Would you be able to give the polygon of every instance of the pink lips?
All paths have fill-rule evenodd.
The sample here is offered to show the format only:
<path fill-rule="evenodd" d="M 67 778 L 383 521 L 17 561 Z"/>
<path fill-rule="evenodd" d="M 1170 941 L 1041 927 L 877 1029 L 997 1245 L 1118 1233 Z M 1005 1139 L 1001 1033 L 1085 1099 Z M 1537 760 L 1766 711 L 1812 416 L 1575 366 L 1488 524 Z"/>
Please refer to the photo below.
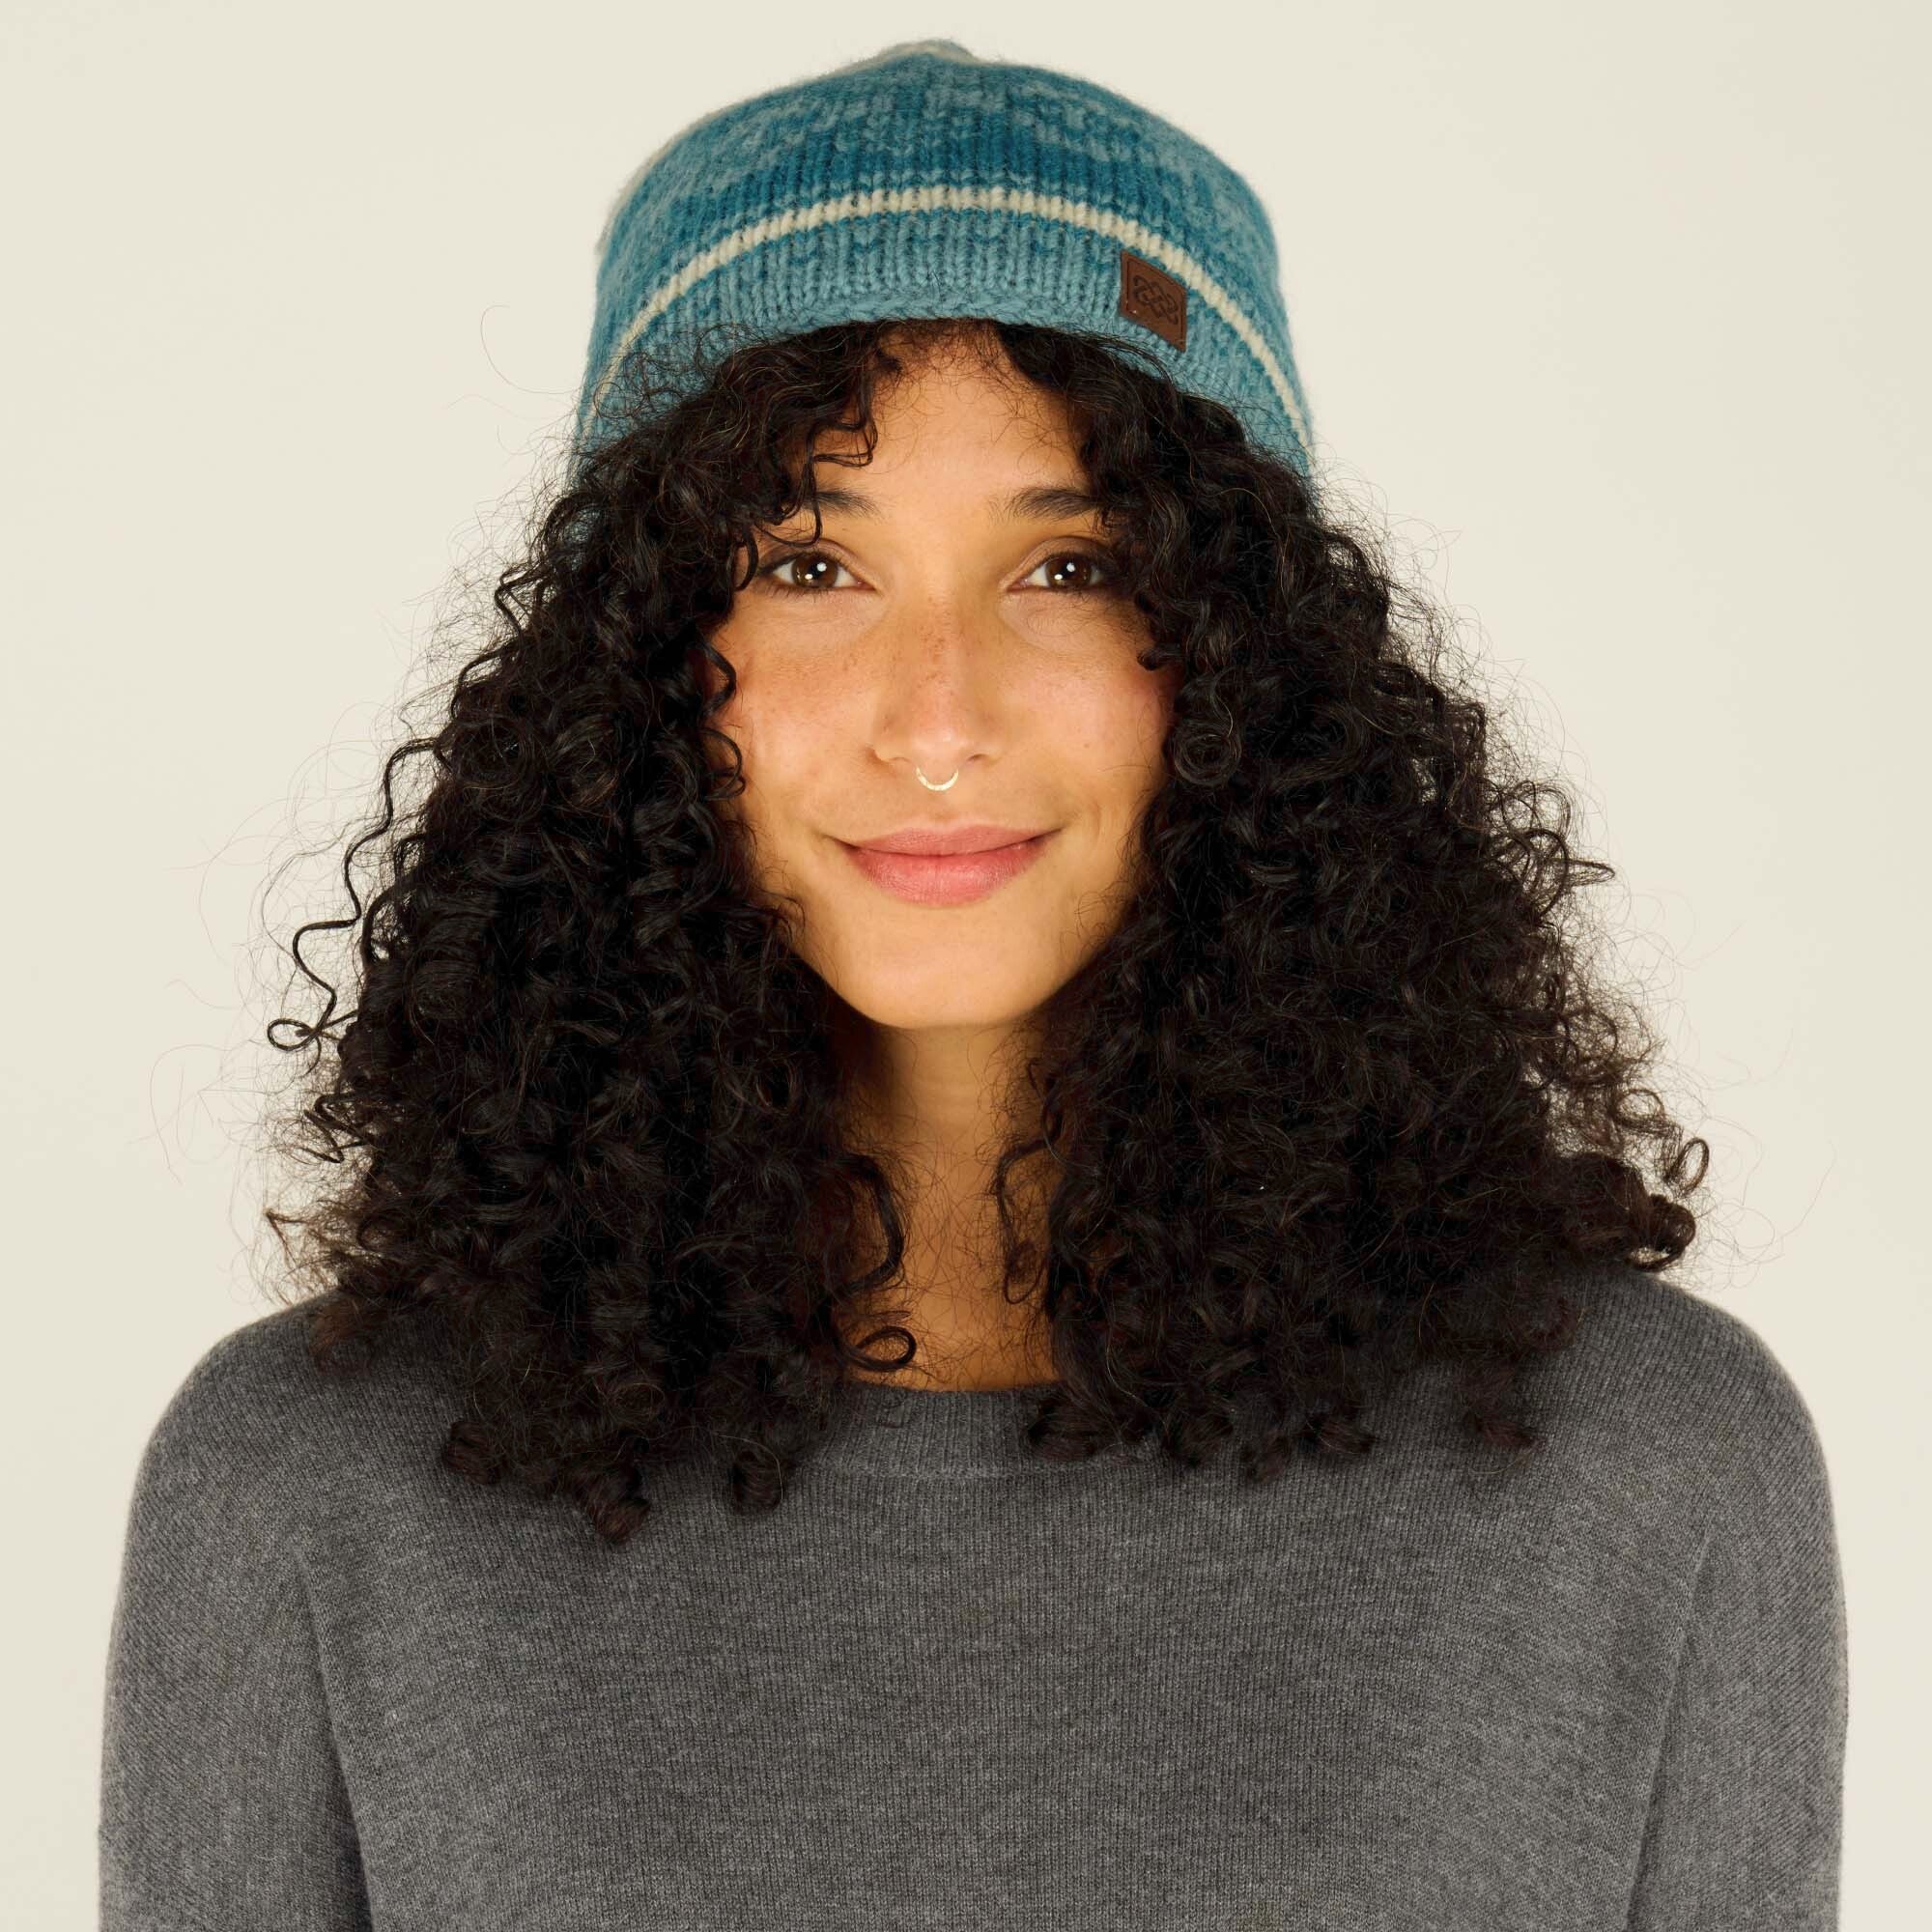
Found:
<path fill-rule="evenodd" d="M 957 905 L 979 899 L 1027 869 L 1038 857 L 1053 834 L 1049 833 L 1017 843 L 971 853 L 930 856 L 843 845 L 843 849 L 857 867 L 881 888 L 907 901 L 932 905 Z"/>

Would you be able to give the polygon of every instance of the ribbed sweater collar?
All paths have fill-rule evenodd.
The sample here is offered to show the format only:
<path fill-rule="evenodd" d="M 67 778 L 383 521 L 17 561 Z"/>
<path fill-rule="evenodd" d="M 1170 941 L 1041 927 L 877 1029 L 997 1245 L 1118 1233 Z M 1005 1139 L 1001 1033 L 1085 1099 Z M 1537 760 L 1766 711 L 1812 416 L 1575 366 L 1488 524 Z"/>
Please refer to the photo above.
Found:
<path fill-rule="evenodd" d="M 816 1465 L 896 1477 L 999 1475 L 1034 1469 L 1056 1471 L 1068 1465 L 1043 1463 L 1024 1443 L 1023 1433 L 1052 1382 L 991 1390 L 931 1389 L 909 1385 L 848 1379 L 838 1384 L 829 1429 L 812 1456 Z M 1151 1447 L 1151 1438 L 1129 1449 L 1102 1452 L 1107 1461 L 1133 1460 Z"/>

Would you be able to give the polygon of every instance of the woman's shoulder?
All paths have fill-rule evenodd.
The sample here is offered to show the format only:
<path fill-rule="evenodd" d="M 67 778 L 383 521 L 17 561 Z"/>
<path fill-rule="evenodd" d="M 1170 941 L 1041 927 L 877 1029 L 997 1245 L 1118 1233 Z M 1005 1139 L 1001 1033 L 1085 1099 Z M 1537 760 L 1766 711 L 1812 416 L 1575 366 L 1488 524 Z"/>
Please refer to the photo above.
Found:
<path fill-rule="evenodd" d="M 1613 1263 L 1579 1270 L 1575 1293 L 1584 1312 L 1578 1335 L 1579 1360 L 1594 1370 L 1593 1382 L 1605 1396 L 1692 1428 L 1709 1438 L 1712 1449 L 1755 1447 L 1815 1434 L 1813 1415 L 1792 1373 L 1761 1331 L 1741 1314 L 1700 1291 L 1629 1264 Z"/>
<path fill-rule="evenodd" d="M 293 1425 L 327 1417 L 340 1407 L 346 1393 L 365 1388 L 375 1399 L 391 1403 L 426 1398 L 449 1386 L 444 1353 L 425 1324 L 400 1317 L 364 1360 L 327 1370 L 317 1363 L 309 1339 L 314 1303 L 304 1302 L 277 1308 L 246 1321 L 217 1338 L 196 1357 L 171 1393 L 158 1427 L 171 1433 L 266 1429 L 280 1435 Z"/>
<path fill-rule="evenodd" d="M 321 1368 L 309 1348 L 309 1304 L 295 1304 L 248 1320 L 207 1346 L 175 1382 L 145 1439 L 135 1479 L 132 1512 L 137 1531 L 162 1518 L 170 1523 L 191 1517 L 233 1532 L 252 1520 L 288 1529 L 302 1520 L 313 1501 L 342 1489 L 348 1476 L 378 1484 L 407 1464 L 409 1454 L 439 1449 L 451 1414 L 449 1377 L 438 1351 L 417 1324 L 400 1325 L 368 1359 L 345 1370 Z"/>
<path fill-rule="evenodd" d="M 1618 1474 L 1627 1484 L 1669 1492 L 1681 1501 L 1700 1493 L 1712 1524 L 1724 1522 L 1749 1501 L 1785 1497 L 1803 1513 L 1829 1510 L 1829 1477 L 1816 1415 L 1790 1369 L 1759 1329 L 1736 1310 L 1679 1282 L 1628 1264 L 1610 1262 L 1578 1268 L 1565 1290 L 1581 1309 L 1573 1344 L 1549 1361 L 1549 1434 L 1569 1433 L 1579 1456 Z"/>

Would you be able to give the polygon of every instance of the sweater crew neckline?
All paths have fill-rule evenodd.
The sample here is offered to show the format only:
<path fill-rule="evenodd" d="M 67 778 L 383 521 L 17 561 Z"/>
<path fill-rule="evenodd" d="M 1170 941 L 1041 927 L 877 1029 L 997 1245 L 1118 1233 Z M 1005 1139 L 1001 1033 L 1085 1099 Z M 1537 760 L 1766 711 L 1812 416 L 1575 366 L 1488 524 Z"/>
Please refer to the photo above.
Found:
<path fill-rule="evenodd" d="M 894 1476 L 1000 1475 L 1030 1467 L 1055 1468 L 1063 1465 L 1042 1463 L 1023 1437 L 1041 1399 L 1059 1384 L 1049 1381 L 993 1389 L 931 1389 L 915 1385 L 846 1378 L 836 1385 L 829 1423 L 812 1458 L 819 1465 Z M 1104 1454 L 1115 1460 L 1126 1453 L 1118 1448 Z"/>

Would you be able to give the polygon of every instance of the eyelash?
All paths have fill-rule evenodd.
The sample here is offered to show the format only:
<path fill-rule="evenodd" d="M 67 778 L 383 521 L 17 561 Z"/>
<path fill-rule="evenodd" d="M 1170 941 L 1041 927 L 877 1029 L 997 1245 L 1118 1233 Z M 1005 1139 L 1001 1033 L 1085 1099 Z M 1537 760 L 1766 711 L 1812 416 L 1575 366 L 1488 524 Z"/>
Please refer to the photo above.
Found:
<path fill-rule="evenodd" d="M 1051 591 L 1058 596 L 1106 595 L 1118 586 L 1122 572 L 1112 553 L 1104 551 L 1074 548 L 1052 553 L 1040 559 L 1027 575 L 1068 556 L 1098 565 L 1102 574 L 1099 583 Z M 830 594 L 824 586 L 811 587 L 786 582 L 777 574 L 788 565 L 806 557 L 824 557 L 841 569 L 849 567 L 822 546 L 790 550 L 762 564 L 754 575 L 782 596 L 821 596 Z"/>

